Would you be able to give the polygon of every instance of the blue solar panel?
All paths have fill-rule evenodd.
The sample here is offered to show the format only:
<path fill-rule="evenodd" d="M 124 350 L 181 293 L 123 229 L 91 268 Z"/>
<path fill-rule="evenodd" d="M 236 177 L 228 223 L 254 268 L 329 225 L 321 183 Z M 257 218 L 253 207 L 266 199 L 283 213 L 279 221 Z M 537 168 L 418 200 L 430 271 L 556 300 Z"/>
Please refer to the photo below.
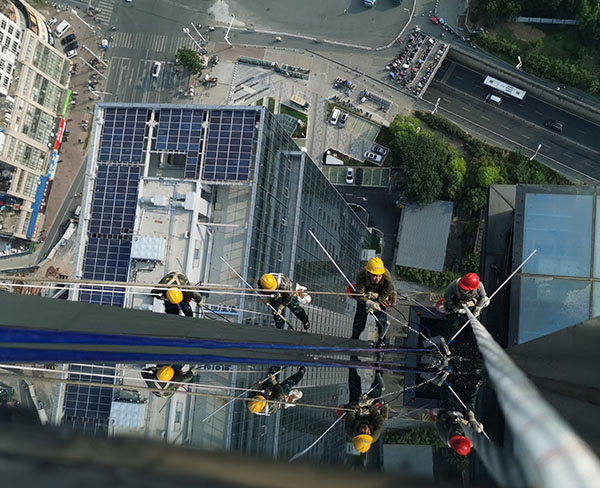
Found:
<path fill-rule="evenodd" d="M 128 240 L 89 237 L 87 245 L 83 265 L 83 279 L 106 281 L 127 281 L 132 242 Z M 116 306 L 123 306 L 125 289 L 121 287 L 103 287 L 87 286 L 81 290 L 79 300 L 83 302 Z"/>
<path fill-rule="evenodd" d="M 161 150 L 173 150 L 199 153 L 202 135 L 202 125 L 204 114 L 204 110 L 188 109 L 160 109 L 156 149 Z"/>
<path fill-rule="evenodd" d="M 140 171 L 140 167 L 134 166 L 98 165 L 88 231 L 93 236 L 127 236 L 133 234 Z"/>
<path fill-rule="evenodd" d="M 253 150 L 257 134 L 255 127 L 260 118 L 260 113 L 253 110 L 215 110 L 210 112 L 208 132 L 202 178 L 206 180 L 223 181 L 248 181 L 250 169 Z"/>
<path fill-rule="evenodd" d="M 100 141 L 98 157 L 98 161 L 107 162 L 107 161 L 118 162 L 141 162 L 149 110 L 138 108 L 107 108 L 104 113 L 104 119 Z"/>
<path fill-rule="evenodd" d="M 74 429 L 97 435 L 107 435 L 113 394 L 112 389 L 93 386 L 77 385 L 68 384 L 66 388 L 62 421 L 62 425 L 69 425 Z M 69 380 L 109 384 L 114 384 L 114 378 L 97 375 L 101 374 L 114 376 L 115 368 L 108 365 L 69 365 Z M 77 374 L 83 372 L 97 374 L 92 376 Z"/>

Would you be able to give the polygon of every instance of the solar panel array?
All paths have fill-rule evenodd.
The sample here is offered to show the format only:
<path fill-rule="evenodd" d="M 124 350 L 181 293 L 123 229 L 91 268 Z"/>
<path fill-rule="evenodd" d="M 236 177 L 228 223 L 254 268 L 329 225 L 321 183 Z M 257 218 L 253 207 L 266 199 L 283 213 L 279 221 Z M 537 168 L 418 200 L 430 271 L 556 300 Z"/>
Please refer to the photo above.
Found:
<path fill-rule="evenodd" d="M 254 128 L 260 117 L 260 112 L 252 110 L 212 110 L 209 114 L 209 125 L 202 178 L 206 180 L 231 182 L 248 180 L 253 149 L 258 132 Z"/>
<path fill-rule="evenodd" d="M 67 425 L 75 429 L 89 434 L 107 436 L 113 392 L 112 388 L 68 384 L 66 388 L 62 421 L 62 425 Z M 108 384 L 114 384 L 114 379 L 109 377 L 90 375 L 92 376 L 77 374 L 82 372 L 109 375 L 114 376 L 116 370 L 108 365 L 73 365 L 69 366 L 69 379 L 81 382 L 90 382 Z"/>
<path fill-rule="evenodd" d="M 119 237 L 132 234 L 135 217 L 139 179 L 141 168 L 137 166 L 103 165 L 98 165 L 88 232 L 94 236 Z"/>
<path fill-rule="evenodd" d="M 204 110 L 188 109 L 160 109 L 158 131 L 156 142 L 156 150 L 167 150 L 184 151 L 187 153 L 184 177 L 189 178 L 196 179 L 198 175 L 199 152 L 201 148 L 202 130 L 202 126 L 204 115 Z"/>
<path fill-rule="evenodd" d="M 140 108 L 106 108 L 104 112 L 104 121 L 100 141 L 98 157 L 98 161 L 105 162 L 141 162 L 149 110 Z"/>

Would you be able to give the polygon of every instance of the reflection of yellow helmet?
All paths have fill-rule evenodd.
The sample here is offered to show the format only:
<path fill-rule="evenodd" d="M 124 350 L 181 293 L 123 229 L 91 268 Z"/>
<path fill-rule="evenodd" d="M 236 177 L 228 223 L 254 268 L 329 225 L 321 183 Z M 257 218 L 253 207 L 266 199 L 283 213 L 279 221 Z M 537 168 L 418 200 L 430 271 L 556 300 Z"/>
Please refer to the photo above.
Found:
<path fill-rule="evenodd" d="M 247 406 L 250 412 L 255 413 L 259 413 L 263 411 L 266 405 L 266 400 L 264 396 L 259 394 L 260 395 L 256 395 L 253 399 L 248 402 Z"/>
<path fill-rule="evenodd" d="M 379 258 L 378 257 L 374 257 L 370 259 L 369 260 L 366 266 L 366 270 L 370 273 L 376 275 L 380 275 L 385 273 L 385 269 L 383 261 Z"/>
<path fill-rule="evenodd" d="M 171 366 L 165 365 L 160 368 L 157 373 L 156 376 L 159 381 L 170 381 L 174 376 L 174 370 Z"/>
<path fill-rule="evenodd" d="M 354 436 L 352 440 L 355 450 L 360 453 L 364 453 L 368 452 L 370 448 L 373 441 L 373 436 L 366 434 L 361 434 Z"/>
<path fill-rule="evenodd" d="M 167 290 L 166 295 L 167 300 L 172 304 L 177 304 L 181 303 L 183 299 L 183 295 L 182 291 L 178 288 L 173 287 Z"/>
<path fill-rule="evenodd" d="M 275 290 L 277 287 L 277 281 L 275 277 L 271 274 L 263 274 L 261 278 L 260 279 L 260 284 L 261 288 L 271 290 Z"/>

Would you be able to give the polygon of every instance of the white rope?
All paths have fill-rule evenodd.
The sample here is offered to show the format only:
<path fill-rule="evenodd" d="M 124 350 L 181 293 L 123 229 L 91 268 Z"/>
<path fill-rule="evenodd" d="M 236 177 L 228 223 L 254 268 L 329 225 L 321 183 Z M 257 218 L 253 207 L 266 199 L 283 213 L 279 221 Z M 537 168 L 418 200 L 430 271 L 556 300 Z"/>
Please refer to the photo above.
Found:
<path fill-rule="evenodd" d="M 118 379 L 125 380 L 143 382 L 147 381 L 142 377 L 135 377 L 123 376 L 115 374 L 113 375 L 100 373 L 84 372 L 61 370 L 52 370 L 43 368 L 19 365 L 0 364 L 0 368 L 12 370 L 31 371 L 35 371 L 60 375 L 79 375 L 88 377 L 109 378 L 114 380 Z M 264 390 L 250 390 L 238 387 L 223 386 L 215 385 L 210 385 L 195 383 L 188 383 L 186 384 L 200 390 L 236 390 L 253 391 L 259 393 Z M 181 384 L 181 381 L 166 381 L 155 379 L 151 380 L 161 384 L 168 385 L 172 384 L 177 385 Z M 134 385 L 116 385 L 120 388 L 134 387 Z"/>

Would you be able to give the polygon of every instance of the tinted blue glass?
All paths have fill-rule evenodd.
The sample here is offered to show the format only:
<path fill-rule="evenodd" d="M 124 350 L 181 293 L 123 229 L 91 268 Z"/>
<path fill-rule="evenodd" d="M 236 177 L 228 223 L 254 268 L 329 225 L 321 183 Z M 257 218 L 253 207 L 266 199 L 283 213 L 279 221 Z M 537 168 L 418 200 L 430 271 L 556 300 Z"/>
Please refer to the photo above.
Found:
<path fill-rule="evenodd" d="M 518 342 L 523 343 L 576 324 L 590 318 L 590 302 L 591 282 L 587 281 L 553 278 L 543 278 L 521 277 L 521 289 L 519 317 L 519 333 Z"/>
<path fill-rule="evenodd" d="M 524 273 L 565 276 L 589 277 L 591 262 L 592 211 L 593 199 L 591 195 L 575 195 L 543 194 L 527 193 L 525 204 L 523 247 L 523 257 L 528 255 L 536 248 L 538 253 L 524 266 Z"/>

